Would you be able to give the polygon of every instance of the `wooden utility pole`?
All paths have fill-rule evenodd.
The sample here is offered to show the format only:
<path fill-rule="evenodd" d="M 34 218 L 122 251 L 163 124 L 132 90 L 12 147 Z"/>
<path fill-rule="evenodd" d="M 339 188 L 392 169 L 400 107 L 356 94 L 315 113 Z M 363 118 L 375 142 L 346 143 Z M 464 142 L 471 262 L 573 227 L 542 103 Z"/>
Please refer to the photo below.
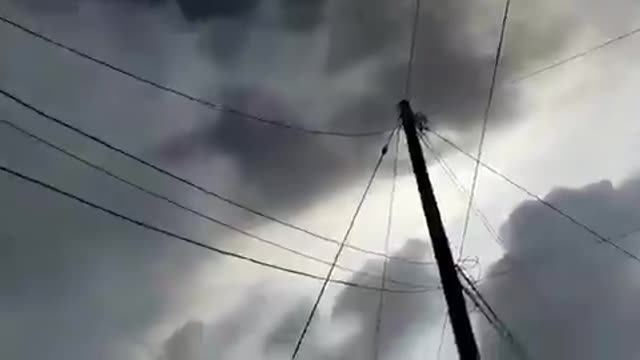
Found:
<path fill-rule="evenodd" d="M 398 105 L 401 118 L 406 137 L 411 160 L 431 240 L 434 253 L 438 266 L 445 298 L 459 354 L 460 360 L 479 360 L 479 354 L 462 291 L 461 285 L 456 271 L 454 262 L 435 197 L 420 143 L 418 139 L 415 116 L 407 100 L 402 100 Z"/>

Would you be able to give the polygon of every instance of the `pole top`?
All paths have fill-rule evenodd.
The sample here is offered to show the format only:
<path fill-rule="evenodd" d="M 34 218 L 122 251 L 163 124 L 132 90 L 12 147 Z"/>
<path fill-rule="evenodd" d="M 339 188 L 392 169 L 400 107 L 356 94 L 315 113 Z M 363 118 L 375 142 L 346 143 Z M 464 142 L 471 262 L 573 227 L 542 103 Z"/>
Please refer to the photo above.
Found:
<path fill-rule="evenodd" d="M 401 110 L 404 108 L 410 108 L 410 104 L 408 100 L 406 99 L 404 99 L 400 101 L 397 106 L 398 106 L 398 109 Z"/>
<path fill-rule="evenodd" d="M 409 122 L 413 122 L 413 112 L 410 105 L 409 101 L 405 99 L 403 99 L 397 104 L 399 115 L 403 122 L 403 123 L 409 121 Z"/>

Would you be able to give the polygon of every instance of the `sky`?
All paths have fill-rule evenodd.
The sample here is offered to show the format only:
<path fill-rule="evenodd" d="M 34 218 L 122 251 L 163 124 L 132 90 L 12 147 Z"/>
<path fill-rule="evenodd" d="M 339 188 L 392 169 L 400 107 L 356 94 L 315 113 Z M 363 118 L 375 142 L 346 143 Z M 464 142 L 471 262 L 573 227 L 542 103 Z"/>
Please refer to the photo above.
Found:
<path fill-rule="evenodd" d="M 408 96 L 415 110 L 427 114 L 433 127 L 473 153 L 477 148 L 504 5 L 501 1 L 422 0 L 409 94 L 404 94 L 414 1 L 254 0 L 231 1 L 167 0 L 0 0 L 0 14 L 133 72 L 191 94 L 250 113 L 314 129 L 354 132 L 392 128 L 397 118 L 395 103 Z M 123 359 L 127 360 L 288 359 L 322 283 L 220 256 L 124 223 L 6 175 L 1 175 L 0 282 L 0 355 L 8 359 Z M 7 50 L 0 59 L 0 87 L 47 112 L 240 203 L 330 237 L 341 240 L 387 135 L 348 139 L 304 134 L 220 113 L 120 75 L 1 24 L 0 41 Z M 640 6 L 631 0 L 512 3 L 483 159 L 523 186 L 602 234 L 614 238 L 640 226 L 638 167 L 633 160 L 640 128 L 636 119 L 640 69 L 634 60 L 640 51 L 640 40 L 633 37 L 522 82 L 518 77 L 636 28 L 640 23 Z M 627 359 L 637 357 L 640 350 L 632 335 L 640 322 L 633 309 L 640 295 L 637 277 L 640 265 L 490 173 L 481 170 L 475 202 L 505 243 L 499 247 L 477 217 L 472 217 L 463 256 L 478 259 L 478 265 L 467 265 L 482 293 L 534 359 Z M 380 292 L 330 284 L 302 348 L 300 359 L 371 359 L 377 345 L 381 358 L 437 358 L 444 308 L 441 292 L 384 294 L 379 339 L 375 333 Z M 328 267 L 227 230 L 137 191 L 37 143 L 0 122 L 0 163 L 127 215 L 221 248 L 324 277 Z M 216 218 L 293 249 L 330 261 L 337 247 L 239 210 L 147 169 L 54 124 L 3 98 L 0 102 L 0 116 L 126 178 Z M 402 140 L 389 252 L 395 256 L 428 262 L 433 260 L 406 151 Z M 349 237 L 349 243 L 383 253 L 392 177 L 392 146 Z M 430 156 L 426 156 L 453 250 L 458 249 L 467 204 Z M 334 278 L 379 287 L 383 259 L 346 249 L 339 264 L 358 273 L 337 269 Z M 484 358 L 516 359 L 512 350 L 475 311 L 471 316 Z M 394 280 L 432 287 L 440 282 L 434 266 L 391 262 L 387 274 Z M 433 137 L 429 138 L 467 188 L 475 165 Z M 441 351 L 441 359 L 457 359 L 449 326 Z M 640 254 L 634 233 L 619 242 L 628 252 Z"/>

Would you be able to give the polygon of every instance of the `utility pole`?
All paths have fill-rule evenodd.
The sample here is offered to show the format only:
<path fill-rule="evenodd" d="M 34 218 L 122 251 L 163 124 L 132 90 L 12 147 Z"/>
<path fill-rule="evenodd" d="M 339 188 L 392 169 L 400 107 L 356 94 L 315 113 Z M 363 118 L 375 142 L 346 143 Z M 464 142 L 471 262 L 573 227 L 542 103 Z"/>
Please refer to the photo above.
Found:
<path fill-rule="evenodd" d="M 428 173 L 417 132 L 415 115 L 412 110 L 410 104 L 407 100 L 402 100 L 398 105 L 399 111 L 406 137 L 413 169 L 421 199 L 423 209 L 432 243 L 434 253 L 438 266 L 445 298 L 459 354 L 460 360 L 479 360 L 479 354 L 465 302 L 449 244 L 442 222 L 441 217 Z"/>

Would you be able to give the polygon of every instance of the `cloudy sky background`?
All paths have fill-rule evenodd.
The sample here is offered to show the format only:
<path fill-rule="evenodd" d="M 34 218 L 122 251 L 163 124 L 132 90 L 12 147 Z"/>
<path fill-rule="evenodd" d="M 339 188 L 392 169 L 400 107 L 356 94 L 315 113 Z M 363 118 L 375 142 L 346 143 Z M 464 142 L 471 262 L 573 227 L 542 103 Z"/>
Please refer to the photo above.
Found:
<path fill-rule="evenodd" d="M 210 254 L 129 226 L 6 176 L 2 176 L 0 283 L 0 356 L 15 359 L 281 359 L 290 354 L 320 283 Z M 127 69 L 182 90 L 257 114 L 319 129 L 365 131 L 394 125 L 394 105 L 403 95 L 413 1 L 268 1 L 202 2 L 196 1 L 2 0 L 2 14 Z M 231 198 L 327 236 L 341 238 L 384 141 L 384 136 L 353 140 L 302 135 L 217 113 L 110 72 L 2 25 L 0 40 L 6 50 L 0 58 L 1 87 L 45 110 Z M 640 83 L 640 70 L 635 63 L 640 43 L 633 38 L 516 85 L 509 80 L 631 30 L 640 24 L 640 6 L 629 0 L 609 1 L 575 0 L 568 2 L 513 3 L 496 100 L 485 151 L 485 161 L 608 237 L 640 226 L 638 167 L 634 161 L 639 130 L 635 96 Z M 482 273 L 491 277 L 480 285 L 488 300 L 536 359 L 629 359 L 640 351 L 632 335 L 640 322 L 632 310 L 639 297 L 638 264 L 594 239 L 489 173 L 481 172 L 477 203 L 507 242 L 506 256 L 476 219 L 472 219 L 465 255 L 480 257 Z M 411 90 L 414 107 L 430 115 L 435 127 L 474 152 L 491 72 L 503 2 L 423 1 Z M 3 125 L 0 158 L 5 164 L 127 214 L 232 251 L 322 275 L 327 268 L 219 228 L 130 189 L 38 145 Z M 261 220 L 144 169 L 46 121 L 3 99 L 0 115 L 133 180 L 216 217 L 293 248 L 330 260 L 336 247 Z M 331 285 L 300 357 L 306 359 L 371 359 L 378 293 Z M 417 295 L 386 295 L 381 338 L 382 358 L 435 358 L 444 311 L 440 292 Z M 406 154 L 402 150 L 391 249 L 394 254 L 431 260 L 425 230 Z M 392 157 L 388 157 L 349 241 L 376 251 L 383 251 Z M 466 203 L 441 171 L 433 166 L 434 181 L 453 245 L 458 245 Z M 394 279 L 429 285 L 439 283 L 433 267 L 394 265 L 389 272 Z M 486 358 L 512 359 L 512 355 L 480 319 L 475 330 Z M 379 274 L 381 260 L 346 250 L 342 265 Z M 463 182 L 470 183 L 473 164 L 435 141 Z M 377 285 L 379 280 L 337 270 L 336 278 Z M 450 333 L 445 338 L 442 359 L 456 358 Z M 635 251 L 637 234 L 620 242 Z"/>

